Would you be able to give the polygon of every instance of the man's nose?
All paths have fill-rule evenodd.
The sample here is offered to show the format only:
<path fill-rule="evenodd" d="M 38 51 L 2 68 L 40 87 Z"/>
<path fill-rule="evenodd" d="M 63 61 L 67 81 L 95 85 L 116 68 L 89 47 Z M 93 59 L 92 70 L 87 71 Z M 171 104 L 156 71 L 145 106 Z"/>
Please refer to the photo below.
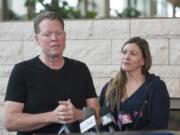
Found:
<path fill-rule="evenodd" d="M 57 34 L 53 33 L 51 36 L 51 40 L 56 40 L 57 38 Z"/>

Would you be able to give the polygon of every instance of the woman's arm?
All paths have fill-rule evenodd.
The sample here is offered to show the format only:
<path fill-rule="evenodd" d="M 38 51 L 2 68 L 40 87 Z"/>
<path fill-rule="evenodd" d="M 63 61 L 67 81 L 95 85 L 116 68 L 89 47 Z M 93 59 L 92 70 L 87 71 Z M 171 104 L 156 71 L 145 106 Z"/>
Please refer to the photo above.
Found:
<path fill-rule="evenodd" d="M 170 106 L 170 99 L 167 88 L 164 82 L 162 81 L 160 81 L 156 86 L 153 91 L 152 95 L 149 97 L 151 102 L 150 105 L 151 105 L 148 113 L 150 114 L 150 120 L 147 126 L 145 126 L 145 129 L 150 130 L 167 129 L 168 125 L 169 116 Z"/>

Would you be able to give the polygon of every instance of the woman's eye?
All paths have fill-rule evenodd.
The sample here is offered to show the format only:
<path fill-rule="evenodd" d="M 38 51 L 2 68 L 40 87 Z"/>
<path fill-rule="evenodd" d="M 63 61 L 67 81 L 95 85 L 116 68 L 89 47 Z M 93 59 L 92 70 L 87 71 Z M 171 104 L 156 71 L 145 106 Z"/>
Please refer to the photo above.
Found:
<path fill-rule="evenodd" d="M 136 56 L 136 53 L 132 52 L 131 55 Z"/>

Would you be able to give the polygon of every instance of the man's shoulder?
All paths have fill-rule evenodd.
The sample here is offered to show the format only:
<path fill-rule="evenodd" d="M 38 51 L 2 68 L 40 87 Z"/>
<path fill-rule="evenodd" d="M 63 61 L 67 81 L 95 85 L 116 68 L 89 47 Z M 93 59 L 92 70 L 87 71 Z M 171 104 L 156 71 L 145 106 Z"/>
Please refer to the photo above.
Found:
<path fill-rule="evenodd" d="M 85 66 L 87 65 L 83 62 L 75 59 L 67 58 L 69 57 L 64 57 L 65 62 L 67 62 L 69 64 L 77 66 Z"/>
<path fill-rule="evenodd" d="M 21 68 L 24 67 L 29 66 L 29 65 L 34 63 L 37 62 L 38 57 L 36 55 L 36 57 L 26 60 L 20 62 L 16 64 L 15 63 L 15 67 Z"/>
<path fill-rule="evenodd" d="M 64 60 L 65 58 L 65 63 L 66 67 L 65 65 L 66 69 L 73 71 L 72 72 L 82 73 L 83 73 L 87 72 L 85 73 L 89 72 L 89 68 L 88 67 L 85 63 L 78 60 L 73 59 L 65 57 Z"/>

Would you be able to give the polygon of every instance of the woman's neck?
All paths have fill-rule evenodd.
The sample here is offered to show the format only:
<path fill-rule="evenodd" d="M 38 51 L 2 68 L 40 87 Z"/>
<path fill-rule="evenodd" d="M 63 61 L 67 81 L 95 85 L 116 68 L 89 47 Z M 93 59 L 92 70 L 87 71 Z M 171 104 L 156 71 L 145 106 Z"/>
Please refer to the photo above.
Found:
<path fill-rule="evenodd" d="M 125 85 L 126 89 L 126 94 L 123 98 L 123 100 L 127 99 L 129 97 L 138 90 L 140 86 L 144 83 L 145 79 L 145 76 L 141 73 L 136 73 L 138 72 L 134 73 L 126 73 L 127 78 L 126 87 Z"/>
<path fill-rule="evenodd" d="M 145 74 L 144 76 L 141 72 L 135 72 L 133 73 L 126 73 L 127 78 L 127 82 L 144 82 L 145 78 Z"/>

